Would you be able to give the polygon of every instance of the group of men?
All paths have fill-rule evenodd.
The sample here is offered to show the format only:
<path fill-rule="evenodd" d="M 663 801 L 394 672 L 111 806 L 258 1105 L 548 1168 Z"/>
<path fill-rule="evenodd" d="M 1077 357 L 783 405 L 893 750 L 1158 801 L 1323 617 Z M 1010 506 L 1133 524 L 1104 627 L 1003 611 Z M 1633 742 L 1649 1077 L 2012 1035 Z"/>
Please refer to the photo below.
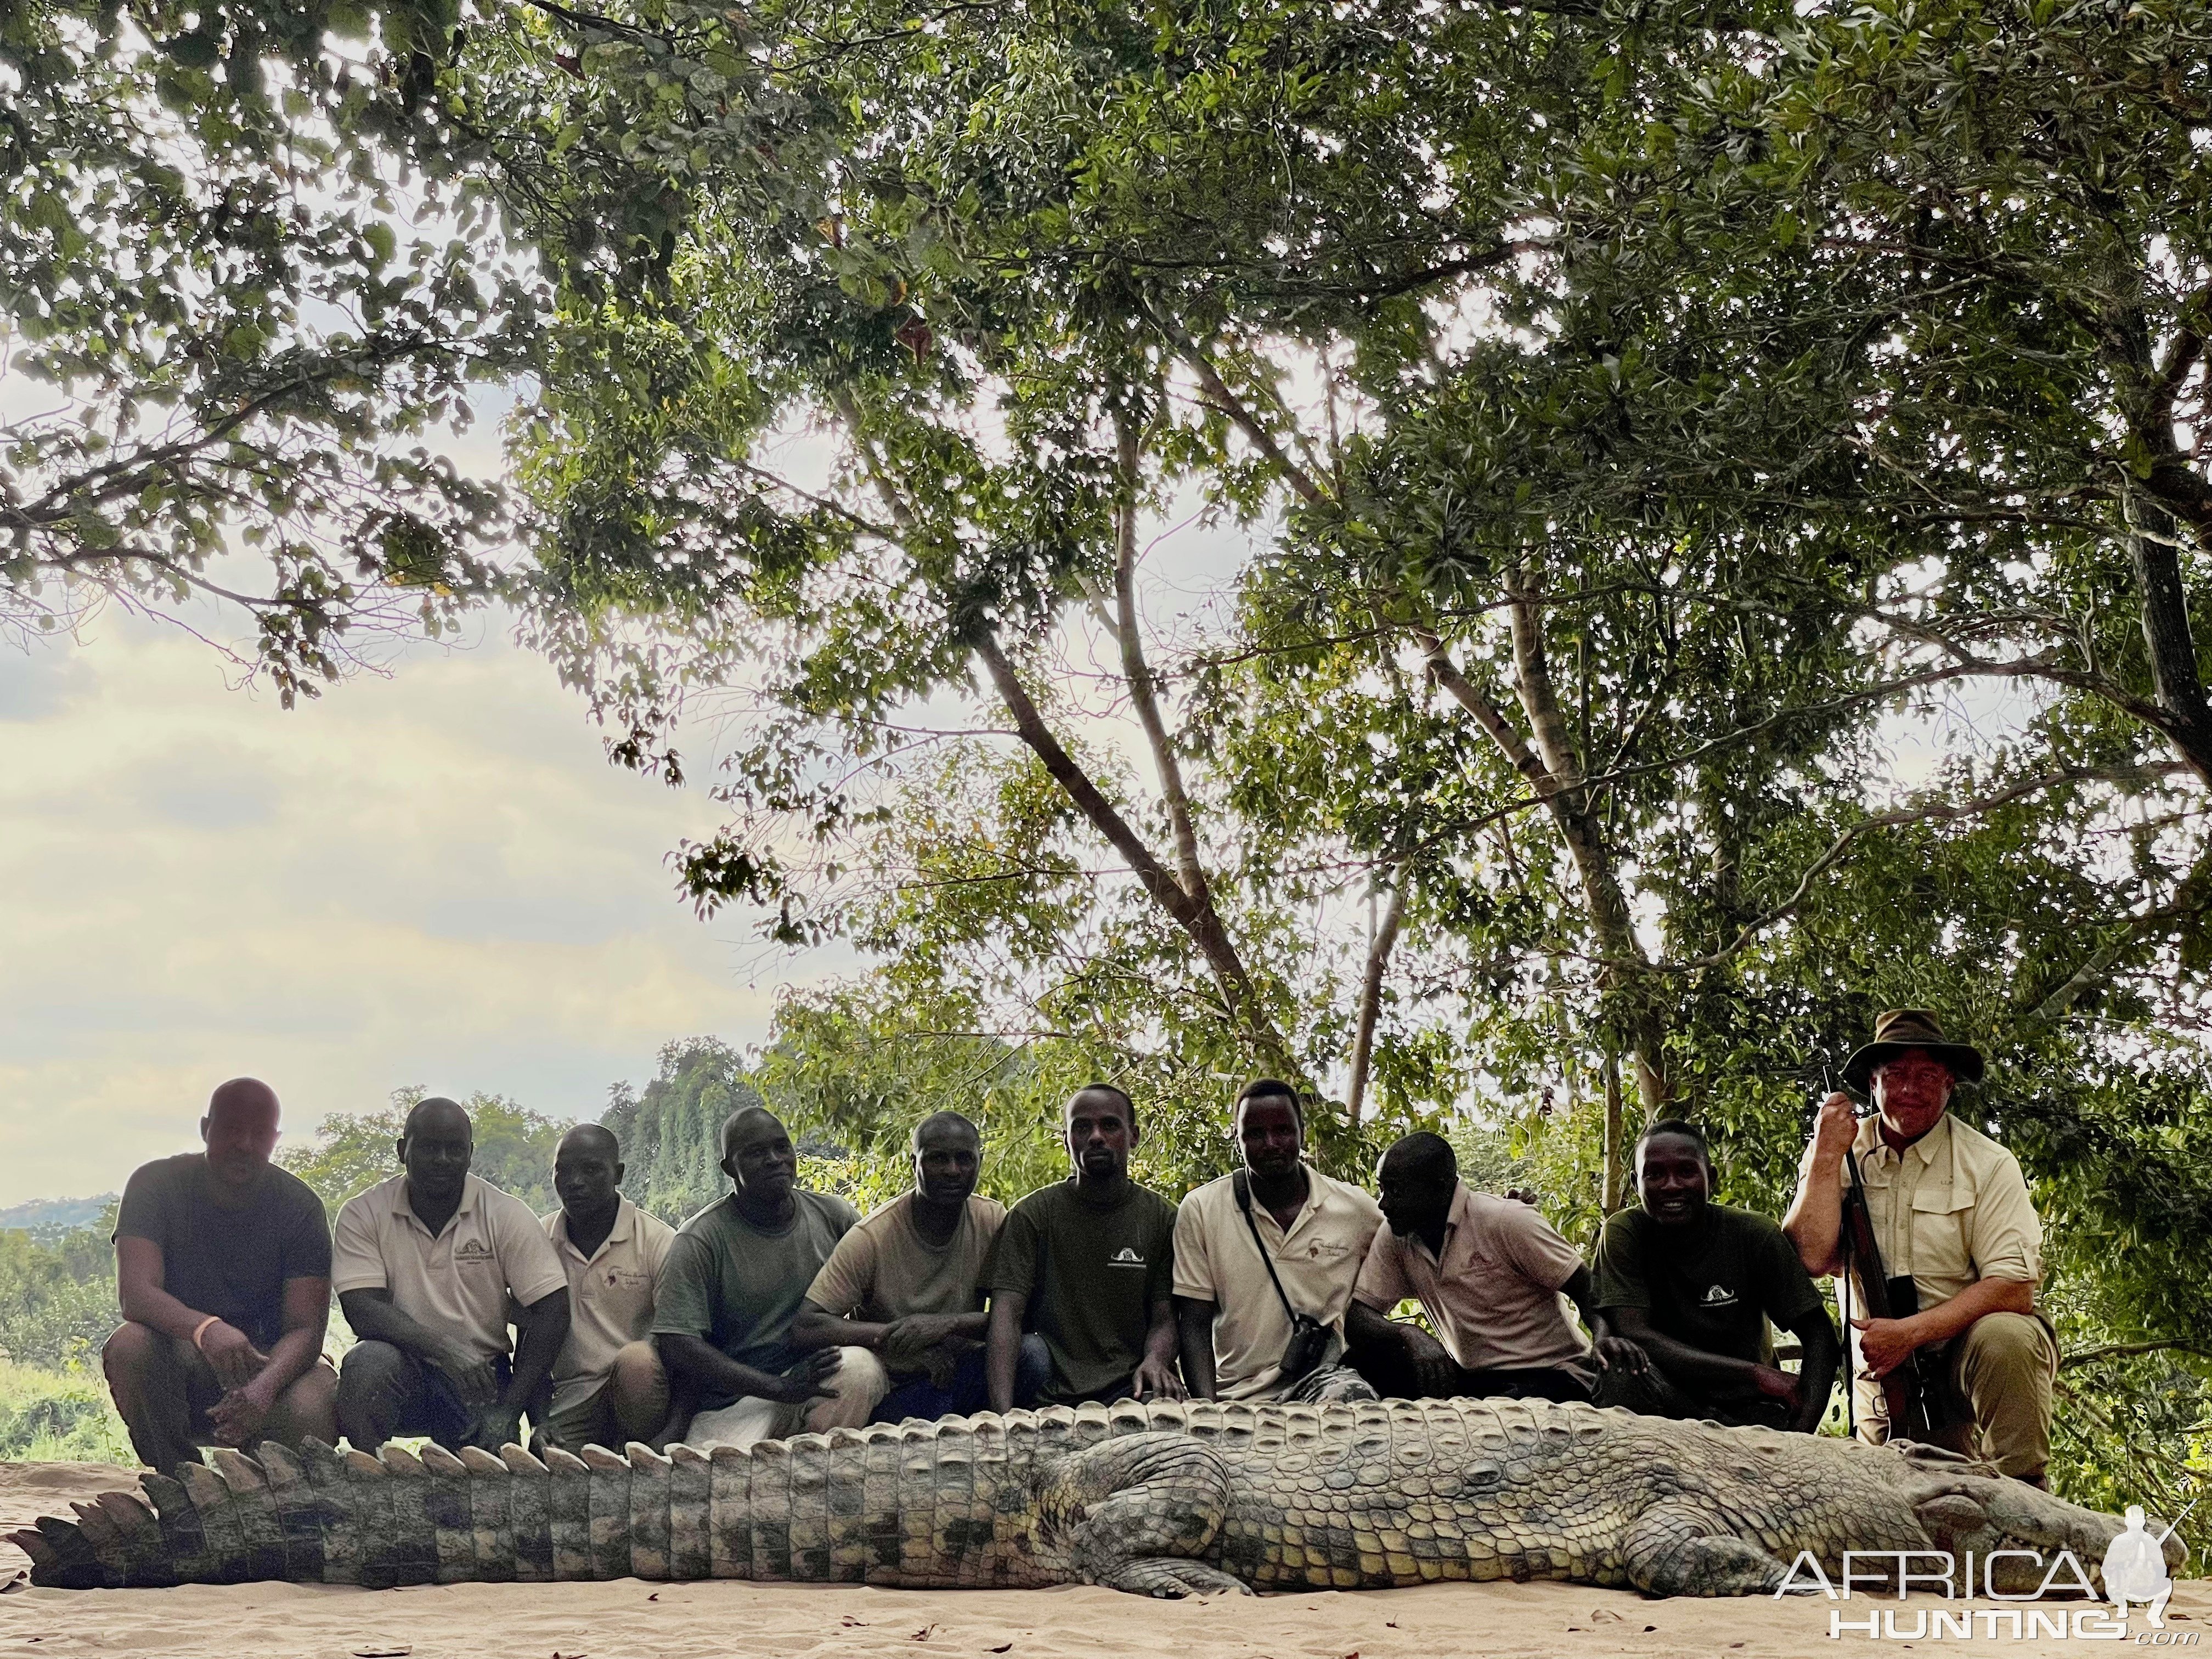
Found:
<path fill-rule="evenodd" d="M 543 1217 L 472 1173 L 471 1121 L 453 1101 L 427 1098 L 411 1110 L 396 1146 L 400 1172 L 347 1201 L 329 1231 L 313 1192 L 270 1162 L 279 1105 L 266 1085 L 244 1079 L 216 1089 L 201 1127 L 206 1151 L 143 1167 L 125 1192 L 115 1237 L 125 1322 L 104 1351 L 110 1386 L 143 1460 L 166 1469 L 204 1445 L 316 1435 L 366 1449 L 404 1434 L 492 1448 L 530 1432 L 537 1444 L 745 1445 L 808 1430 L 1135 1395 L 1318 1401 L 1453 1395 L 1534 1397 L 1812 1432 L 1826 1414 L 1842 1347 L 1814 1275 L 1839 1273 L 1848 1313 L 1862 1263 L 1843 1259 L 1844 1194 L 1861 1190 L 1886 1274 L 1910 1280 L 1917 1310 L 1888 1319 L 1850 1318 L 1855 1419 L 1866 1438 L 1885 1437 L 1883 1376 L 1910 1358 L 1931 1382 L 1936 1438 L 2039 1485 L 2046 1468 L 2056 1338 L 2035 1304 L 2041 1233 L 2016 1160 L 1948 1109 L 1955 1086 L 1979 1079 L 1983 1058 L 1917 1010 L 1887 1014 L 1844 1070 L 1877 1109 L 1862 1122 L 1845 1093 L 1824 1102 L 1783 1222 L 1718 1204 L 1705 1137 L 1678 1119 L 1650 1125 L 1633 1151 L 1638 1204 L 1606 1219 L 1589 1262 L 1527 1201 L 1470 1189 L 1442 1137 L 1411 1133 L 1382 1156 L 1374 1196 L 1308 1164 L 1299 1094 L 1272 1079 L 1248 1084 L 1230 1112 L 1238 1169 L 1171 1203 L 1129 1176 L 1141 1124 L 1129 1096 L 1103 1082 L 1077 1090 L 1062 1113 L 1071 1176 L 1006 1208 L 975 1191 L 985 1152 L 976 1126 L 956 1111 L 933 1112 L 911 1132 L 912 1188 L 864 1219 L 845 1199 L 797 1186 L 798 1156 L 783 1123 L 759 1105 L 733 1113 L 720 1133 L 728 1193 L 674 1230 L 623 1195 L 621 1149 L 603 1126 L 571 1129 L 555 1154 L 556 1210 Z M 322 1350 L 331 1291 L 358 1339 L 333 1371 Z M 1797 1338 L 1799 1370 L 1777 1365 L 1775 1328 Z M 1427 1325 L 1395 1316 L 1413 1301 Z"/>

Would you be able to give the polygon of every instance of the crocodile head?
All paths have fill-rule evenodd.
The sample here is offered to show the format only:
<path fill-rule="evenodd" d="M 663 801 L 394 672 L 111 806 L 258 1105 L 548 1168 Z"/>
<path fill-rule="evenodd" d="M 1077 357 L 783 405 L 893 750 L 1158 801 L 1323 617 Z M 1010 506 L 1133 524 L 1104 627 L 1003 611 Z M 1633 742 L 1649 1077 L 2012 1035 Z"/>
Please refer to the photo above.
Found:
<path fill-rule="evenodd" d="M 2070 1551 L 2086 1573 L 2100 1579 L 2106 1550 L 2124 1526 L 2117 1517 L 2071 1504 L 2017 1480 L 2000 1475 L 1993 1465 L 1924 1446 L 1900 1443 L 1891 1448 L 1904 1465 L 1907 1500 L 1934 1547 L 1962 1557 L 1969 1550 L 1988 1568 L 1987 1584 L 2001 1595 L 2023 1595 L 2038 1590 L 2058 1551 Z M 2170 1573 L 2179 1573 L 2187 1553 L 2179 1537 L 2168 1538 L 2164 1550 Z M 2075 1582 L 2063 1571 L 2053 1589 Z M 2001 1554 L 1990 1562 L 1991 1552 L 2025 1552 L 2020 1554 Z"/>

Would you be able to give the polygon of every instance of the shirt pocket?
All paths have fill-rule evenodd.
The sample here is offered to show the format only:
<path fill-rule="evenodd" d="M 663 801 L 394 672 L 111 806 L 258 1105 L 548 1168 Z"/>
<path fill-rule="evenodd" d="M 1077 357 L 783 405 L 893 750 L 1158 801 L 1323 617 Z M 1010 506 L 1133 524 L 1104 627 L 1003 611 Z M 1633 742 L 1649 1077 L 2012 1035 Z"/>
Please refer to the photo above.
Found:
<path fill-rule="evenodd" d="M 1969 1242 L 1970 1226 L 1976 1194 L 1963 1183 L 1938 1188 L 1923 1187 L 1912 1195 L 1911 1217 L 1912 1250 L 1911 1270 L 1917 1278 L 1927 1279 L 1972 1280 L 1975 1276 Z"/>

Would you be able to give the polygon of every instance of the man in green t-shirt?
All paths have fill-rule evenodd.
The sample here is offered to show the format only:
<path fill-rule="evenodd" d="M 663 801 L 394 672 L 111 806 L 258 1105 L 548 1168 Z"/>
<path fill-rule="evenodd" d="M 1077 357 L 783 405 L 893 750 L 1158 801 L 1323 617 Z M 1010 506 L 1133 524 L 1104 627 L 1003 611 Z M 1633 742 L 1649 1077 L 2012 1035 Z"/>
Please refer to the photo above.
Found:
<path fill-rule="evenodd" d="M 1840 1353 L 1836 1333 L 1820 1294 L 1779 1224 L 1762 1216 L 1711 1202 L 1713 1173 L 1704 1134 L 1686 1121 L 1669 1120 L 1652 1125 L 1636 1146 L 1633 1167 L 1642 1205 L 1614 1213 L 1604 1224 L 1595 1260 L 1595 1300 L 1619 1334 L 1644 1346 L 1652 1363 L 1640 1376 L 1616 1368 L 1602 1381 L 1597 1404 L 1621 1406 L 1650 1414 L 1814 1432 L 1826 1411 Z M 1802 1346 L 1802 1370 L 1794 1376 L 1775 1366 L 1769 1321 L 1797 1334 Z"/>
<path fill-rule="evenodd" d="M 993 1410 L 1012 1407 L 1024 1330 L 1043 1338 L 1052 1371 L 1040 1398 L 1048 1405 L 1158 1395 L 1181 1399 L 1171 1298 L 1176 1206 L 1128 1178 L 1128 1158 L 1139 1136 L 1136 1111 L 1127 1094 L 1109 1084 L 1090 1084 L 1072 1095 L 1064 1110 L 1065 1140 L 1076 1172 L 1071 1179 L 1028 1194 L 1009 1214 L 996 1242 L 987 1277 L 991 1304 L 986 1346 L 987 1383 Z"/>
<path fill-rule="evenodd" d="M 672 1243 L 655 1301 L 653 1335 L 677 1402 L 677 1419 L 693 1413 L 682 1438 L 695 1447 L 747 1446 L 760 1440 L 864 1424 L 890 1385 L 881 1364 L 864 1348 L 836 1346 L 800 1357 L 788 1339 L 809 1288 L 840 1239 L 860 1218 L 852 1204 L 836 1195 L 796 1188 L 797 1156 L 785 1127 L 771 1111 L 753 1105 L 733 1113 L 723 1126 L 721 1166 L 734 1190 L 686 1221 Z"/>

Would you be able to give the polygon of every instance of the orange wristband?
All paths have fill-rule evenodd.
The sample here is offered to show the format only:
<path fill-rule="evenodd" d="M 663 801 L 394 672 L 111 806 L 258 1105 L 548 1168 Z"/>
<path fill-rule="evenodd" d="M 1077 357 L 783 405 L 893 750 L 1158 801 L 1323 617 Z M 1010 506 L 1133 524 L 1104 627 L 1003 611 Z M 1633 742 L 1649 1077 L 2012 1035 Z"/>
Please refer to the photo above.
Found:
<path fill-rule="evenodd" d="M 198 1325 L 191 1334 L 191 1340 L 195 1348 L 203 1352 L 202 1340 L 205 1332 L 211 1326 L 221 1322 L 220 1316 L 209 1316 Z"/>

